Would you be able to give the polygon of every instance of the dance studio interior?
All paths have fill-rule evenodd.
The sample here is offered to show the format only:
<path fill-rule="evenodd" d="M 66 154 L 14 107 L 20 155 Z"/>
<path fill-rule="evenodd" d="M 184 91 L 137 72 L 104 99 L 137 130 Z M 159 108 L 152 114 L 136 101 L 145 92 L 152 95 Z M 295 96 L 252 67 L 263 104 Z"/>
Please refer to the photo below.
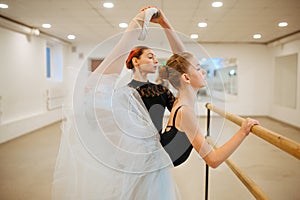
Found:
<path fill-rule="evenodd" d="M 72 101 L 77 88 L 84 85 L 84 81 L 101 63 L 117 43 L 133 18 L 144 6 L 155 6 L 163 12 L 183 43 L 187 51 L 192 52 L 198 59 L 201 66 L 206 72 L 206 86 L 198 91 L 195 108 L 203 134 L 214 148 L 220 148 L 240 127 L 241 123 L 245 118 L 250 117 L 258 120 L 260 124 L 252 128 L 251 132 L 232 155 L 217 168 L 209 168 L 194 149 L 187 161 L 170 170 L 183 200 L 249 200 L 253 199 L 300 200 L 300 31 L 300 0 L 294 0 L 187 0 L 183 1 L 167 0 L 72 0 L 0 0 L 0 200 L 52 200 L 52 191 L 53 175 L 59 150 L 66 110 L 72 109 Z M 137 44 L 151 47 L 155 51 L 158 62 L 164 65 L 172 52 L 162 29 L 158 24 L 149 23 L 146 39 Z M 156 82 L 157 72 L 149 75 L 149 82 Z M 166 111 L 164 117 L 165 126 L 170 112 Z M 170 89 L 175 96 L 177 91 L 170 85 Z"/>

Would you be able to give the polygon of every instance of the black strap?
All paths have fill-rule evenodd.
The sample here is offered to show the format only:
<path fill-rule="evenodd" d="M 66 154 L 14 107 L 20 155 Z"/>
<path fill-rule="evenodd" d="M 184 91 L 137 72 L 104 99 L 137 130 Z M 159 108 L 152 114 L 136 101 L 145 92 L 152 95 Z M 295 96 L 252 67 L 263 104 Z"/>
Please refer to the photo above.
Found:
<path fill-rule="evenodd" d="M 173 122 L 172 127 L 176 127 L 175 124 L 175 122 L 178 110 L 182 107 L 182 105 L 180 106 L 176 109 L 173 119 Z"/>

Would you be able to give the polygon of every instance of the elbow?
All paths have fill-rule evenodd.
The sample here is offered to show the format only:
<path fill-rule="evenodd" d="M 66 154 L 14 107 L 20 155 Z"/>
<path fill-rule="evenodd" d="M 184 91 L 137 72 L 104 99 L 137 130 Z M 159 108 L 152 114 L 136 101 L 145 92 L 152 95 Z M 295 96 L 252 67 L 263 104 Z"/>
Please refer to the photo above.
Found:
<path fill-rule="evenodd" d="M 217 162 L 219 163 L 214 163 L 211 167 L 211 168 L 216 169 L 219 165 L 220 167 L 221 162 Z"/>
<path fill-rule="evenodd" d="M 210 162 L 206 162 L 208 166 L 214 169 L 215 169 L 222 163 L 217 161 L 216 161 L 212 161 Z"/>
<path fill-rule="evenodd" d="M 208 166 L 214 169 L 218 167 L 222 162 L 216 155 L 214 151 L 213 151 L 205 157 L 204 158 L 205 161 Z"/>

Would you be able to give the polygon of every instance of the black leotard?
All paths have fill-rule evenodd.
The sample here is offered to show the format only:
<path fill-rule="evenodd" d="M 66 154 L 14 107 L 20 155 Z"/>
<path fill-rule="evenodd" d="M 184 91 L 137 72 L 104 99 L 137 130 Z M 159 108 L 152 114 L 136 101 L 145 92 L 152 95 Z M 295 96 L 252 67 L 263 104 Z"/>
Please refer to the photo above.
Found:
<path fill-rule="evenodd" d="M 128 85 L 131 87 L 136 89 L 139 93 L 146 107 L 155 126 L 160 133 L 162 130 L 162 126 L 165 109 L 166 107 L 170 112 L 175 101 L 175 97 L 167 87 L 149 82 L 142 82 L 134 80 L 132 80 Z"/>
<path fill-rule="evenodd" d="M 176 127 L 175 120 L 176 122 L 176 117 L 178 110 L 183 106 L 179 106 L 176 110 L 173 118 L 173 122 L 172 126 L 166 126 L 171 128 L 167 131 L 161 134 L 161 143 L 164 148 L 169 155 L 172 161 L 174 166 L 177 166 L 181 164 L 187 160 L 193 148 L 192 144 L 190 142 L 187 137 L 185 133 L 178 130 Z"/>
<path fill-rule="evenodd" d="M 175 121 L 177 112 L 181 106 L 176 109 L 173 120 L 173 124 L 170 130 L 166 131 L 162 134 L 162 124 L 165 110 L 166 106 L 170 112 L 171 111 L 175 98 L 168 88 L 161 85 L 154 84 L 150 82 L 143 82 L 132 80 L 128 85 L 136 89 L 139 93 L 145 105 L 149 112 L 151 118 L 155 126 L 159 132 L 161 136 L 161 143 L 164 148 L 169 155 L 173 162 L 174 166 L 178 166 L 187 160 L 193 148 L 187 137 L 184 133 L 177 130 L 175 126 Z"/>

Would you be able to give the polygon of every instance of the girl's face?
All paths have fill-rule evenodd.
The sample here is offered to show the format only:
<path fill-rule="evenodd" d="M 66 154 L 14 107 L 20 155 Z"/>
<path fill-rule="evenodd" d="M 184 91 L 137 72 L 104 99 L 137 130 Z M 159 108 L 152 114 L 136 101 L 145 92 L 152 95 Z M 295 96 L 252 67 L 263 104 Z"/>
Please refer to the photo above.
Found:
<path fill-rule="evenodd" d="M 190 81 L 191 85 L 195 88 L 201 88 L 205 86 L 206 85 L 205 74 L 206 76 L 206 71 L 200 67 L 200 64 L 198 60 L 195 56 L 193 56 L 188 60 L 190 63 L 190 67 L 188 68 L 188 72 L 190 77 Z"/>
<path fill-rule="evenodd" d="M 157 66 L 158 62 L 156 58 L 156 56 L 153 50 L 151 49 L 146 49 L 137 61 L 137 67 L 139 68 L 140 72 L 145 73 L 155 73 L 156 71 Z"/>

